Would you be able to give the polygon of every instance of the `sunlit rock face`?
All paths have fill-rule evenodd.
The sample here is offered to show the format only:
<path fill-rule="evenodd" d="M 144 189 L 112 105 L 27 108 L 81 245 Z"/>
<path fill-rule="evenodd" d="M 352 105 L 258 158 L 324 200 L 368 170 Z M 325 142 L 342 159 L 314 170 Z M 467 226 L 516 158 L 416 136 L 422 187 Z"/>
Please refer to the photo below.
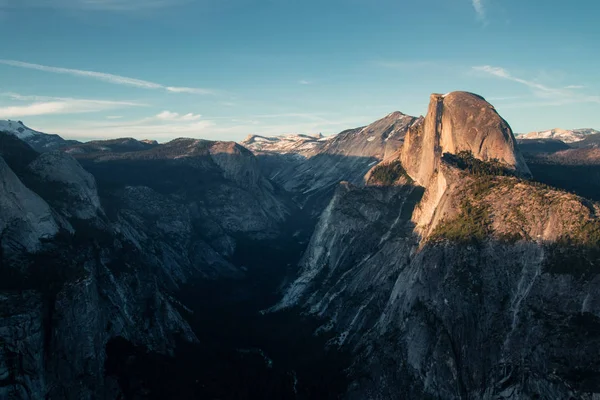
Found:
<path fill-rule="evenodd" d="M 508 125 L 482 97 L 468 93 L 458 92 L 445 95 L 432 95 L 428 114 L 422 122 L 412 126 L 406 135 L 400 159 L 412 182 L 394 177 L 392 185 L 360 188 L 342 184 L 322 216 L 300 266 L 302 270 L 275 309 L 297 307 L 324 319 L 320 330 L 336 334 L 330 344 L 354 352 L 354 364 L 349 373 L 354 378 L 346 397 L 353 399 L 427 398 L 476 399 L 592 398 L 600 394 L 600 365 L 594 357 L 600 347 L 600 303 L 599 234 L 598 205 L 575 195 L 520 178 L 531 176 Z M 444 153 L 457 154 L 468 150 L 479 169 L 462 168 Z M 508 172 L 496 175 L 486 162 Z"/>
<path fill-rule="evenodd" d="M 350 369 L 341 368 L 351 383 L 344 395 L 351 399 L 465 399 L 593 399 L 600 395 L 600 289 L 600 206 L 591 201 L 531 180 L 509 126 L 483 98 L 467 92 L 432 95 L 427 116 L 419 119 L 395 112 L 368 126 L 345 131 L 331 138 L 304 136 L 266 138 L 254 135 L 241 144 L 180 138 L 164 144 L 127 138 L 65 145 L 60 154 L 45 148 L 41 155 L 22 140 L 38 135 L 16 124 L 17 133 L 0 134 L 0 398 L 114 399 L 125 395 L 118 379 L 106 375 L 107 344 L 123 341 L 140 350 L 172 356 L 179 343 L 201 343 L 188 321 L 192 310 L 177 297 L 191 282 L 240 282 L 247 272 L 242 256 L 260 242 L 273 241 L 281 248 L 298 238 L 301 229 L 311 229 L 312 237 L 280 300 L 268 311 L 295 310 L 318 318 L 316 334 L 327 333 L 328 347 L 352 354 Z M 241 287 L 241 298 L 263 286 Z M 273 254 L 252 254 L 269 261 Z"/>
<path fill-rule="evenodd" d="M 524 177 L 531 174 L 518 148 L 512 130 L 506 121 L 501 118 L 492 105 L 479 96 L 468 92 L 453 92 L 446 95 L 435 94 L 431 95 L 428 112 L 422 124 L 417 125 L 407 133 L 401 159 L 406 170 L 418 183 L 425 186 L 437 170 L 444 153 L 457 154 L 462 151 L 469 151 L 477 158 L 484 161 L 497 160 Z"/>

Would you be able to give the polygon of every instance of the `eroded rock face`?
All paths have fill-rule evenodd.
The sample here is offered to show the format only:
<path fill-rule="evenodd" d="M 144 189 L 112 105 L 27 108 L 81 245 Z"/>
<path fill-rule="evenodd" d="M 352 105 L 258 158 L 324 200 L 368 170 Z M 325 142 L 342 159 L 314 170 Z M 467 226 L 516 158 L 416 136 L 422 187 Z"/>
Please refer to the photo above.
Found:
<path fill-rule="evenodd" d="M 480 96 L 460 92 L 445 96 L 433 95 L 427 117 L 408 131 L 402 153 L 402 165 L 421 188 L 396 179 L 391 186 L 356 188 L 342 185 L 323 214 L 302 262 L 300 275 L 286 292 L 283 301 L 274 308 L 298 307 L 325 320 L 320 330 L 333 331 L 337 338 L 330 342 L 354 353 L 355 361 L 350 373 L 354 380 L 346 396 L 353 399 L 390 399 L 402 394 L 404 398 L 496 399 L 573 398 L 590 399 L 600 394 L 600 364 L 589 356 L 600 349 L 600 312 L 598 254 L 599 205 L 574 195 L 516 177 L 476 174 L 459 168 L 442 155 L 470 151 L 478 161 L 498 160 L 517 175 L 526 176 L 529 172 L 516 147 L 510 128 Z"/>
<path fill-rule="evenodd" d="M 60 151 L 54 151 L 41 154 L 29 167 L 31 171 L 37 175 L 41 181 L 48 183 L 53 186 L 50 190 L 55 192 L 56 205 L 60 210 L 62 214 L 68 217 L 75 217 L 81 219 L 89 219 L 97 216 L 102 213 L 100 200 L 97 191 L 96 183 L 94 178 L 89 172 L 85 171 L 77 161 L 67 154 Z"/>
<path fill-rule="evenodd" d="M 575 196 L 508 177 L 486 178 L 493 181 L 488 185 L 465 175 L 460 180 L 449 182 L 434 213 L 438 227 L 427 230 L 428 238 L 421 238 L 412 221 L 413 214 L 423 200 L 414 187 L 340 188 L 321 220 L 301 264 L 302 272 L 288 290 L 279 308 L 297 306 L 326 320 L 321 330 L 333 330 L 337 335 L 332 343 L 354 352 L 355 363 L 351 370 L 356 379 L 348 394 L 349 398 L 389 399 L 399 392 L 412 399 L 436 397 L 454 399 L 467 398 L 585 398 L 599 392 L 600 365 L 589 357 L 600 347 L 600 298 L 596 289 L 600 283 L 600 271 L 593 264 L 581 260 L 589 258 L 585 245 L 558 249 L 552 244 L 569 234 L 574 242 L 585 239 L 586 225 L 598 226 L 597 205 L 590 207 L 587 202 Z M 470 237 L 476 234 L 477 223 L 466 227 L 467 237 L 438 236 L 444 225 L 456 220 L 456 225 L 446 229 L 447 235 L 461 235 L 464 215 L 460 213 L 466 199 L 470 199 L 474 211 L 490 216 L 481 242 Z"/>
<path fill-rule="evenodd" d="M 465 92 L 453 92 L 446 95 L 432 94 L 427 115 L 423 123 L 409 130 L 406 137 L 401 159 L 405 168 L 412 178 L 420 184 L 426 186 L 439 167 L 441 158 L 444 153 L 457 154 L 462 151 L 469 151 L 477 158 L 484 161 L 496 159 L 520 175 L 529 176 L 530 172 L 522 156 L 518 150 L 515 138 L 509 125 L 502 119 L 491 105 L 480 96 Z"/>
<path fill-rule="evenodd" d="M 118 337 L 151 352 L 171 356 L 178 343 L 198 340 L 182 313 L 191 312 L 175 298 L 184 284 L 200 279 L 237 279 L 245 273 L 232 262 L 238 241 L 276 236 L 289 211 L 283 201 L 275 195 L 275 188 L 262 174 L 253 155 L 238 144 L 182 139 L 163 145 L 127 139 L 81 145 L 69 149 L 79 160 L 66 153 L 50 152 L 39 154 L 13 136 L 4 135 L 0 161 L 0 317 L 0 398 L 35 399 L 51 398 L 80 399 L 117 398 L 123 394 L 119 383 L 105 374 L 106 344 Z M 93 174 L 83 168 L 79 159 Z"/>
<path fill-rule="evenodd" d="M 46 202 L 35 193 L 28 189 L 0 156 L 0 207 L 1 211 L 0 218 L 1 246 L 5 249 L 12 249 L 16 251 L 21 247 L 28 251 L 36 251 L 40 246 L 40 239 L 49 239 L 58 233 L 60 226 L 56 220 L 51 209 Z"/>
<path fill-rule="evenodd" d="M 329 201 L 338 183 L 342 181 L 347 181 L 354 185 L 363 186 L 365 174 L 375 165 L 381 161 L 394 155 L 401 147 L 408 128 L 416 123 L 420 119 L 398 112 L 394 112 L 368 126 L 347 130 L 331 137 L 299 135 L 289 135 L 280 137 L 268 138 L 257 136 L 249 136 L 242 144 L 254 152 L 267 176 L 294 196 L 297 203 L 306 208 L 313 218 L 317 218 Z"/>
<path fill-rule="evenodd" d="M 0 294 L 0 398 L 7 399 L 35 399 L 45 391 L 44 361 L 43 302 L 40 294 L 33 291 L 26 291 L 19 294 L 15 293 Z"/>

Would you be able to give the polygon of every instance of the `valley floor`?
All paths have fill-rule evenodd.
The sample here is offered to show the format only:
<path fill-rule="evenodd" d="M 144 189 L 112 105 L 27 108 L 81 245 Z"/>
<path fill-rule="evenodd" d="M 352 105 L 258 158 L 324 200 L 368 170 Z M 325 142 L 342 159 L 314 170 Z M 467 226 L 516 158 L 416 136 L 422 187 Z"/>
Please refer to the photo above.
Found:
<path fill-rule="evenodd" d="M 146 352 L 123 339 L 114 339 L 107 346 L 108 358 L 106 364 L 107 374 L 116 376 L 127 398 L 224 399 L 339 399 L 347 388 L 345 370 L 349 365 L 349 356 L 336 350 L 324 350 L 328 337 L 313 334 L 321 323 L 294 310 L 275 313 L 260 313 L 279 301 L 278 289 L 296 265 L 305 245 L 286 246 L 253 242 L 241 247 L 236 256 L 237 262 L 248 269 L 248 275 L 245 279 L 212 281 L 200 280 L 186 286 L 180 295 L 180 299 L 190 310 L 180 310 L 190 323 L 201 343 L 197 345 L 181 342 L 174 358 Z"/>

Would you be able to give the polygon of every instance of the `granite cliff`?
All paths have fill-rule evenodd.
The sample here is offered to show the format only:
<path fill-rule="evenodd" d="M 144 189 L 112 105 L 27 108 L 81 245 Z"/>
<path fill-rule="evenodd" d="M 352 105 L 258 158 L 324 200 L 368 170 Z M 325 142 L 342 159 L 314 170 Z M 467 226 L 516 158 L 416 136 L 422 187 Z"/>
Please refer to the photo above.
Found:
<path fill-rule="evenodd" d="M 376 176 L 390 177 L 385 184 L 376 179 L 373 186 L 362 188 L 342 183 L 321 218 L 301 263 L 299 276 L 286 291 L 283 300 L 271 310 L 299 307 L 324 321 L 318 331 L 335 335 L 329 345 L 352 352 L 354 361 L 348 372 L 353 382 L 345 395 L 349 398 L 412 398 L 479 399 L 592 398 L 600 393 L 600 366 L 593 356 L 600 343 L 600 304 L 597 294 L 600 277 L 598 205 L 580 197 L 527 179 L 531 175 L 517 148 L 511 129 L 482 97 L 458 91 L 445 96 L 433 95 L 425 121 L 407 132 L 400 161 L 382 163 Z"/>
<path fill-rule="evenodd" d="M 0 315 L 0 399 L 78 399 L 119 398 L 127 388 L 117 378 L 106 374 L 107 345 L 118 339 L 158 354 L 173 355 L 178 343 L 197 343 L 198 339 L 185 317 L 191 311 L 177 299 L 180 289 L 189 282 L 200 279 L 240 279 L 245 273 L 233 259 L 239 241 L 269 238 L 279 234 L 289 209 L 274 193 L 274 187 L 262 175 L 254 157 L 249 151 L 233 143 L 181 140 L 163 145 L 129 142 L 99 146 L 95 143 L 39 154 L 10 132 L 0 134 L 0 203 Z"/>
<path fill-rule="evenodd" d="M 566 178 L 575 158 L 595 167 L 596 135 L 569 144 L 529 141 L 523 158 L 511 129 L 486 100 L 471 93 L 457 92 L 432 96 L 426 117 L 416 118 L 395 112 L 368 126 L 349 130 L 328 138 L 299 135 L 273 138 L 251 136 L 242 144 L 181 138 L 162 144 L 128 138 L 84 143 L 65 142 L 11 123 L 0 140 L 0 398 L 16 399 L 217 398 L 294 398 L 593 399 L 600 395 L 600 295 L 600 206 L 593 201 L 560 188 L 571 188 L 548 173 L 537 176 L 543 166 L 558 165 Z M 592 179 L 590 193 L 600 192 Z M 40 145 L 48 139 L 57 147 Z M 526 160 L 535 167 L 533 177 Z"/>

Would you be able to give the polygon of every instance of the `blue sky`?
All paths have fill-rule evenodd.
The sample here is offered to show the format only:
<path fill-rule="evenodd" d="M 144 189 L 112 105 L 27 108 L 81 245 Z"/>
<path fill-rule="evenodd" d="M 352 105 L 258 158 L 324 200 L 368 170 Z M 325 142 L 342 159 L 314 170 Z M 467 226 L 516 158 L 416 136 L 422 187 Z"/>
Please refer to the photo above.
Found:
<path fill-rule="evenodd" d="M 599 80 L 600 4 L 595 0 L 554 1 L 522 0 L 35 0 L 0 0 L 0 119 L 21 120 L 32 128 L 82 140 L 125 136 L 163 141 L 182 136 L 224 140 L 242 140 L 247 134 L 336 133 L 347 128 L 365 125 L 395 110 L 414 115 L 426 113 L 430 93 L 465 89 L 485 96 L 518 133 L 549 128 L 600 128 L 600 84 Z"/>

